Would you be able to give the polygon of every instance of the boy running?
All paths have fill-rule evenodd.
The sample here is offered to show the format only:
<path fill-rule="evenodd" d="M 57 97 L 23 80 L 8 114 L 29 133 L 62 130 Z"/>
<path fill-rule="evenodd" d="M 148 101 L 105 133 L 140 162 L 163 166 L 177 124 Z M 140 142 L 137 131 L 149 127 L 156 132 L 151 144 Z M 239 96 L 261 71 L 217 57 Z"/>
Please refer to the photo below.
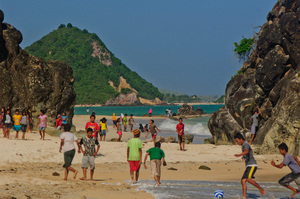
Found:
<path fill-rule="evenodd" d="M 132 132 L 133 130 L 133 124 L 136 124 L 133 118 L 133 114 L 131 114 L 129 120 L 130 131 Z"/>
<path fill-rule="evenodd" d="M 130 139 L 127 144 L 127 160 L 130 166 L 130 174 L 132 179 L 132 183 L 138 183 L 140 164 L 141 166 L 142 154 L 142 150 L 143 144 L 141 140 L 139 139 L 140 135 L 140 131 L 137 129 L 133 130 L 134 138 Z M 135 175 L 135 182 L 134 179 L 134 172 L 136 172 Z"/>
<path fill-rule="evenodd" d="M 19 110 L 17 108 L 16 113 L 17 114 L 13 115 L 14 127 L 15 132 L 16 130 L 16 137 L 14 138 L 18 139 L 18 134 L 21 129 L 21 124 L 20 124 L 22 116 L 19 114 Z"/>
<path fill-rule="evenodd" d="M 255 160 L 253 155 L 253 151 L 251 147 L 248 142 L 246 142 L 242 134 L 241 133 L 237 133 L 234 137 L 235 140 L 238 145 L 242 146 L 242 153 L 233 155 L 236 157 L 244 156 L 243 157 L 243 158 L 245 161 L 246 165 L 246 169 L 242 177 L 241 181 L 243 192 L 243 199 L 244 199 L 248 198 L 246 197 L 247 187 L 246 182 L 248 182 L 259 189 L 261 193 L 261 197 L 262 196 L 265 194 L 265 190 L 255 181 L 252 179 L 254 179 L 254 175 L 257 169 L 257 165 L 256 160 Z"/>
<path fill-rule="evenodd" d="M 163 161 L 163 165 L 165 166 L 167 165 L 165 159 L 165 155 L 164 151 L 160 149 L 162 143 L 158 142 L 156 144 L 155 142 L 155 147 L 148 150 L 145 156 L 144 161 L 144 167 L 147 169 L 146 163 L 148 155 L 150 155 L 150 164 L 152 172 L 152 178 L 153 176 L 157 184 L 157 186 L 160 186 L 161 167 L 161 160 Z"/>
<path fill-rule="evenodd" d="M 87 180 L 86 174 L 87 172 L 88 167 L 90 166 L 90 177 L 93 182 L 93 177 L 95 166 L 95 158 L 100 148 L 100 146 L 98 140 L 92 136 L 93 132 L 93 129 L 89 128 L 87 130 L 87 136 L 83 137 L 80 142 L 79 145 L 80 145 L 80 149 L 83 154 L 82 162 L 83 176 L 80 180 Z M 85 150 L 82 149 L 81 145 L 83 145 Z M 95 145 L 97 145 L 97 150 L 95 150 Z"/>
<path fill-rule="evenodd" d="M 184 131 L 184 126 L 182 118 L 179 118 L 179 122 L 176 127 L 176 130 L 178 134 L 178 140 L 180 148 L 180 150 L 186 151 L 185 150 L 185 146 Z"/>
<path fill-rule="evenodd" d="M 85 128 L 85 129 L 87 133 L 87 129 L 90 128 L 94 131 L 93 132 L 92 136 L 96 138 L 97 140 L 98 136 L 98 133 L 100 129 L 98 125 L 95 121 L 95 117 L 96 117 L 95 115 L 91 115 L 90 118 L 90 122 L 87 122 Z"/>
<path fill-rule="evenodd" d="M 156 131 L 157 129 L 160 133 L 161 131 L 156 127 L 158 126 L 154 125 L 154 120 L 150 120 L 149 123 L 150 124 L 149 127 L 148 134 L 147 132 L 146 139 L 148 136 L 150 132 L 153 140 L 154 146 L 155 148 L 155 141 L 156 143 L 155 139 L 156 141 L 157 131 Z"/>
<path fill-rule="evenodd" d="M 288 174 L 279 180 L 279 184 L 286 187 L 287 188 L 292 190 L 293 192 L 293 194 L 291 196 L 292 199 L 296 194 L 300 193 L 299 188 L 300 190 L 300 163 L 299 159 L 295 156 L 294 156 L 289 153 L 288 152 L 288 147 L 285 143 L 281 143 L 278 147 L 281 154 L 282 155 L 284 156 L 283 162 L 277 166 L 273 160 L 271 161 L 271 165 L 278 168 L 283 168 L 283 166 L 288 166 L 292 172 Z M 298 188 L 299 189 L 296 189 L 290 185 L 289 185 L 293 180 L 296 184 Z"/>

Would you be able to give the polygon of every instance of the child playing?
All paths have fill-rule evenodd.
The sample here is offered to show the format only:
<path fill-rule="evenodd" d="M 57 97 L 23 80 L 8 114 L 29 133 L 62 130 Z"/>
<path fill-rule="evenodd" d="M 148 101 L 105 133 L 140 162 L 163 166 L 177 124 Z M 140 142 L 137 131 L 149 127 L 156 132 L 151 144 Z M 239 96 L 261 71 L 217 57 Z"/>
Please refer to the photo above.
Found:
<path fill-rule="evenodd" d="M 67 179 L 69 171 L 72 171 L 74 174 L 74 179 L 76 178 L 78 171 L 71 167 L 72 162 L 75 155 L 75 148 L 74 143 L 75 141 L 78 147 L 78 153 L 80 153 L 80 147 L 76 135 L 70 132 L 71 126 L 70 124 L 66 124 L 64 130 L 66 131 L 62 133 L 60 137 L 61 139 L 60 147 L 59 152 L 61 153 L 62 148 L 63 146 L 64 156 L 64 162 L 65 162 L 63 166 L 65 169 L 65 176 L 64 180 L 67 181 Z"/>
<path fill-rule="evenodd" d="M 5 116 L 4 114 L 4 119 L 3 119 L 5 127 L 5 133 L 4 137 L 7 137 L 9 139 L 10 134 L 10 130 L 12 126 L 12 118 L 11 114 L 10 109 L 7 109 L 6 112 Z"/>
<path fill-rule="evenodd" d="M 157 133 L 156 129 L 157 130 L 160 132 L 162 132 L 156 127 L 158 126 L 154 125 L 154 120 L 150 120 L 149 123 L 150 124 L 149 127 L 148 134 L 147 132 L 146 139 L 151 131 L 152 140 L 153 138 L 154 148 L 155 146 Z"/>
<path fill-rule="evenodd" d="M 116 128 L 116 126 L 117 122 L 116 124 L 117 121 L 115 113 L 114 112 L 112 117 L 113 123 L 113 128 Z"/>
<path fill-rule="evenodd" d="M 252 117 L 252 121 L 251 132 L 252 137 L 251 135 L 251 140 L 250 145 L 252 145 L 254 138 L 255 140 L 257 129 L 258 131 L 258 117 L 261 113 L 261 110 L 259 108 L 258 106 L 257 109 L 256 108 Z"/>
<path fill-rule="evenodd" d="M 161 159 L 162 161 L 164 166 L 166 166 L 165 155 L 164 151 L 160 149 L 161 145 L 161 143 L 160 142 L 156 142 L 155 145 L 155 147 L 148 150 L 145 156 L 144 161 L 144 166 L 146 170 L 147 168 L 146 163 L 148 155 L 150 155 L 150 164 L 152 172 L 152 176 L 155 180 L 157 184 L 157 186 L 160 186 L 161 167 Z"/>
<path fill-rule="evenodd" d="M 107 122 L 106 118 L 102 118 L 100 124 L 101 128 L 100 141 L 102 141 L 102 137 L 103 137 L 103 141 L 105 141 L 106 135 L 106 134 L 108 131 L 107 127 L 107 123 L 105 122 Z"/>
<path fill-rule="evenodd" d="M 28 124 L 29 126 L 28 117 L 25 110 L 22 111 L 21 126 L 21 130 L 23 133 L 22 137 L 23 141 L 25 139 L 25 135 L 27 128 Z"/>
<path fill-rule="evenodd" d="M 300 163 L 299 159 L 295 156 L 294 156 L 289 153 L 288 152 L 288 147 L 285 143 L 281 143 L 278 147 L 280 152 L 280 154 L 284 156 L 283 162 L 277 166 L 273 160 L 271 161 L 271 165 L 278 168 L 283 168 L 283 166 L 288 166 L 292 172 L 280 179 L 278 183 L 283 186 L 293 191 L 293 193 L 291 196 L 292 199 L 296 194 L 300 193 L 299 188 L 300 190 Z M 293 180 L 296 184 L 298 188 L 299 189 L 296 189 L 290 185 L 289 185 Z"/>
<path fill-rule="evenodd" d="M 133 124 L 136 124 L 133 118 L 133 114 L 131 114 L 129 120 L 130 131 L 132 132 L 133 128 Z"/>
<path fill-rule="evenodd" d="M 120 141 L 122 137 L 122 131 L 121 120 L 119 117 L 117 120 L 117 134 L 119 135 L 119 139 L 118 137 L 117 142 L 121 142 Z"/>
<path fill-rule="evenodd" d="M 62 123 L 62 128 L 64 131 L 64 127 L 67 123 L 67 117 L 65 112 L 63 112 L 61 117 Z"/>
<path fill-rule="evenodd" d="M 94 131 L 93 132 L 92 136 L 96 138 L 97 140 L 98 136 L 98 133 L 100 129 L 98 125 L 95 121 L 96 116 L 95 115 L 91 115 L 90 118 L 90 122 L 87 122 L 85 128 L 85 129 L 87 133 L 87 129 L 90 128 Z"/>
<path fill-rule="evenodd" d="M 13 115 L 14 127 L 15 132 L 16 130 L 16 137 L 14 138 L 18 139 L 18 134 L 21 129 L 21 127 L 20 122 L 22 117 L 19 113 L 19 111 L 20 110 L 16 109 L 16 113 L 17 114 Z"/>
<path fill-rule="evenodd" d="M 87 179 L 86 175 L 88 167 L 90 166 L 90 177 L 93 182 L 93 177 L 95 166 L 95 158 L 100 148 L 100 145 L 97 139 L 92 136 L 93 132 L 93 129 L 89 128 L 87 130 L 87 136 L 83 137 L 80 142 L 79 145 L 80 145 L 80 149 L 83 154 L 82 162 L 83 176 L 80 180 L 87 180 Z M 83 145 L 85 150 L 82 149 L 81 145 Z M 95 145 L 97 145 L 97 150 L 95 150 Z"/>
<path fill-rule="evenodd" d="M 31 134 L 32 133 L 33 123 L 32 118 L 32 114 L 31 109 L 32 108 L 28 107 L 27 112 L 28 120 L 28 124 L 29 124 L 26 132 L 28 133 L 29 129 Z"/>
<path fill-rule="evenodd" d="M 143 144 L 141 140 L 139 139 L 140 135 L 140 131 L 137 129 L 133 130 L 134 138 L 130 139 L 127 144 L 127 160 L 130 166 L 130 173 L 132 181 L 132 183 L 137 183 L 138 181 L 139 175 L 139 171 L 142 159 L 142 150 Z M 134 171 L 135 173 L 135 182 L 134 179 Z"/>
<path fill-rule="evenodd" d="M 262 196 L 265 194 L 265 190 L 255 181 L 252 179 L 254 179 L 254 175 L 257 169 L 257 164 L 254 158 L 252 149 L 248 142 L 246 142 L 242 134 L 241 133 L 237 133 L 234 137 L 235 140 L 238 145 L 242 146 L 242 153 L 233 155 L 236 157 L 244 156 L 243 157 L 243 158 L 245 161 L 246 165 L 246 169 L 242 177 L 241 184 L 242 184 L 243 194 L 243 199 L 244 199 L 248 198 L 246 197 L 247 187 L 246 182 L 248 182 L 259 189 L 261 193 L 261 197 Z"/>
<path fill-rule="evenodd" d="M 59 130 L 63 129 L 62 128 L 62 119 L 60 114 L 58 114 L 57 117 L 55 125 L 55 127 Z"/>
<path fill-rule="evenodd" d="M 45 111 L 43 110 L 41 110 L 40 113 L 39 120 L 37 124 L 37 128 L 38 127 L 41 138 L 40 139 L 44 140 L 45 136 L 45 130 L 47 126 L 47 115 L 45 115 Z"/>
<path fill-rule="evenodd" d="M 125 115 L 122 121 L 123 121 L 124 131 L 125 133 L 127 130 L 127 114 L 125 114 Z"/>
<path fill-rule="evenodd" d="M 182 118 L 179 118 L 179 122 L 176 127 L 176 130 L 178 134 L 178 141 L 180 146 L 180 150 L 186 151 L 185 150 L 185 146 L 184 131 L 184 126 Z"/>

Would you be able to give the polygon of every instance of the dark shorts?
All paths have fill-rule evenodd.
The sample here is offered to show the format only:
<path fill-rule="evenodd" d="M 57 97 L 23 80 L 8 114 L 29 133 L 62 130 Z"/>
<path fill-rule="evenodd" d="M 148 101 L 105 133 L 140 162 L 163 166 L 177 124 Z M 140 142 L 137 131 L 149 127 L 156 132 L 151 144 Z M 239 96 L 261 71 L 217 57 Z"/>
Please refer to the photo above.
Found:
<path fill-rule="evenodd" d="M 152 138 L 156 138 L 157 134 L 156 132 L 155 134 L 151 134 Z"/>
<path fill-rule="evenodd" d="M 138 163 L 141 161 L 129 161 L 130 167 L 130 171 L 133 172 L 135 171 L 138 172 L 140 168 L 140 164 Z"/>
<path fill-rule="evenodd" d="M 297 174 L 291 173 L 289 174 L 288 174 L 279 180 L 278 183 L 283 186 L 287 186 L 288 185 L 293 181 L 295 182 L 299 190 L 300 188 L 300 173 Z"/>
<path fill-rule="evenodd" d="M 117 120 L 113 120 L 113 124 L 117 126 Z"/>
<path fill-rule="evenodd" d="M 180 135 L 178 135 L 178 139 L 179 143 L 185 142 L 184 134 Z"/>
<path fill-rule="evenodd" d="M 64 160 L 65 164 L 62 166 L 65 168 L 67 168 L 71 166 L 73 159 L 75 155 L 75 150 L 72 150 L 64 152 Z"/>
<path fill-rule="evenodd" d="M 33 125 L 30 119 L 29 122 L 29 126 L 30 128 L 34 126 Z"/>
<path fill-rule="evenodd" d="M 257 166 L 252 166 L 250 167 L 246 167 L 246 169 L 243 175 L 242 179 L 252 179 L 256 178 L 254 176 L 255 172 L 256 174 Z"/>
<path fill-rule="evenodd" d="M 26 132 L 27 128 L 27 125 L 22 125 L 21 123 L 21 130 L 22 132 Z"/>
<path fill-rule="evenodd" d="M 5 129 L 11 129 L 12 128 L 12 124 L 5 124 Z"/>

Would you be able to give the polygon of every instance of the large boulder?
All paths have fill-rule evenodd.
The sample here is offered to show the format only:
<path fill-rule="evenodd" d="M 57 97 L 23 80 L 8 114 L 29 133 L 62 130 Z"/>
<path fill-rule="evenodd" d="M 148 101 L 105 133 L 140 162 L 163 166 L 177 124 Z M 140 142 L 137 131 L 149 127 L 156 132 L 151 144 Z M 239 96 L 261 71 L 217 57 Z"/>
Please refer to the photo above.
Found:
<path fill-rule="evenodd" d="M 194 107 L 192 105 L 184 104 L 180 107 L 180 112 L 179 116 L 197 115 L 205 114 L 203 110 L 199 107 L 195 110 L 194 111 Z"/>
<path fill-rule="evenodd" d="M 41 109 L 45 110 L 48 117 L 48 126 L 54 126 L 56 115 L 65 111 L 68 117 L 68 123 L 72 124 L 72 120 L 74 112 L 75 98 L 76 96 L 73 87 L 74 79 L 72 69 L 67 64 L 57 61 L 50 61 L 47 63 L 42 59 L 28 54 L 28 53 L 21 49 L 19 45 L 22 41 L 22 33 L 11 25 L 6 23 L 2 23 L 4 16 L 2 11 L 0 9 L 0 71 L 0 83 L 1 87 L 0 92 L 1 99 L 0 103 L 0 107 L 5 106 L 3 107 L 11 106 L 13 111 L 16 109 L 25 109 L 29 106 L 31 107 L 33 114 L 33 120 L 36 124 L 38 116 Z"/>
<path fill-rule="evenodd" d="M 296 155 L 300 154 L 299 140 L 300 136 L 300 65 L 300 0 L 279 0 L 267 17 L 267 21 L 262 27 L 259 33 L 255 48 L 251 54 L 249 61 L 244 64 L 240 70 L 240 74 L 231 79 L 226 88 L 225 107 L 213 114 L 208 123 L 209 129 L 213 137 L 213 142 L 219 144 L 235 143 L 233 137 L 237 132 L 241 132 L 245 135 L 249 134 L 251 126 L 253 110 L 258 106 L 261 110 L 262 114 L 260 115 L 259 128 L 254 144 L 260 145 L 257 152 L 264 153 L 269 153 L 278 152 L 277 147 L 281 142 L 286 142 L 290 148 L 290 152 Z"/>

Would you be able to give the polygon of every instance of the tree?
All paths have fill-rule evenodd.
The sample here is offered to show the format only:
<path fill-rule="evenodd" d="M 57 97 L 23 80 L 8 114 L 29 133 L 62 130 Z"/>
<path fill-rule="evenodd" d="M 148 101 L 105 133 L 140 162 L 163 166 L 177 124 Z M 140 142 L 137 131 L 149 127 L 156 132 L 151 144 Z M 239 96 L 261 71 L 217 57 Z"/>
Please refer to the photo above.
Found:
<path fill-rule="evenodd" d="M 71 23 L 68 23 L 67 26 L 67 28 L 72 28 L 73 27 Z"/>
<path fill-rule="evenodd" d="M 236 42 L 234 42 L 235 47 L 234 51 L 237 55 L 239 59 L 239 61 L 244 62 L 248 61 L 249 59 L 250 54 L 253 48 L 254 40 L 255 42 L 255 37 L 251 37 L 253 38 L 243 38 L 239 43 L 239 44 Z"/>
<path fill-rule="evenodd" d="M 60 24 L 59 28 L 58 26 L 59 29 L 67 27 L 64 25 L 66 24 Z"/>

